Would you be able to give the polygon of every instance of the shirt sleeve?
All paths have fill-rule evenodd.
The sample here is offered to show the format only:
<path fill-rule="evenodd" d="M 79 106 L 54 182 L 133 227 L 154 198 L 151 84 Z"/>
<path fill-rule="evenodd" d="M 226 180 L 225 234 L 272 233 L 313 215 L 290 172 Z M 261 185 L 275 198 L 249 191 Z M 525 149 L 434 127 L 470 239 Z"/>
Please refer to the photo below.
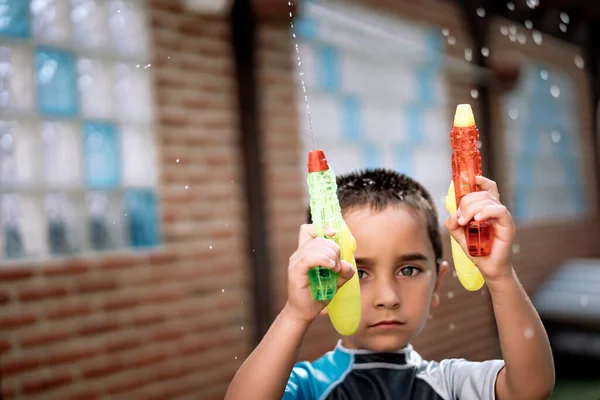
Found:
<path fill-rule="evenodd" d="M 504 360 L 492 360 L 481 362 L 472 362 L 462 359 L 449 359 L 440 361 L 441 371 L 447 387 L 452 395 L 452 400 L 495 400 L 495 391 L 496 379 L 500 371 L 504 366 Z"/>
<path fill-rule="evenodd" d="M 307 394 L 308 386 L 310 382 L 310 376 L 306 367 L 303 363 L 298 363 L 293 369 L 288 380 L 282 400 L 308 400 Z"/>

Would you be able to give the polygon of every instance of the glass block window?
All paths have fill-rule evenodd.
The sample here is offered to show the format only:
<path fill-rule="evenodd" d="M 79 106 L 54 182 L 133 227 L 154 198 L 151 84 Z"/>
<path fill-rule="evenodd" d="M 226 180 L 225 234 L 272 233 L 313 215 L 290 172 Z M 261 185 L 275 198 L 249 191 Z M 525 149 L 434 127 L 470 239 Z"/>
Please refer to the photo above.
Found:
<path fill-rule="evenodd" d="M 3 259 L 33 258 L 74 254 L 85 251 L 100 251 L 124 248 L 148 248 L 160 244 L 160 232 L 157 194 L 157 164 L 151 80 L 149 67 L 148 28 L 144 0 L 0 0 L 0 223 L 0 254 Z"/>
<path fill-rule="evenodd" d="M 583 218 L 589 210 L 586 195 L 586 188 L 582 158 L 581 127 L 578 119 L 576 89 L 572 77 L 566 72 L 541 64 L 531 64 L 524 69 L 519 86 L 505 98 L 504 118 L 506 122 L 507 168 L 510 178 L 508 190 L 511 194 L 512 212 L 516 220 L 523 223 L 579 218 Z"/>

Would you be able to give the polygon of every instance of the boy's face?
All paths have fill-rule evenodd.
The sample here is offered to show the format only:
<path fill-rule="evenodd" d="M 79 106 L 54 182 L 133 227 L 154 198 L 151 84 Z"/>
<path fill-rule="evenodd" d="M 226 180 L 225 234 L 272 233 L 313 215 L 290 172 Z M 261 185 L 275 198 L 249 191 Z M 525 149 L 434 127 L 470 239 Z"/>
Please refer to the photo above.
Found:
<path fill-rule="evenodd" d="M 417 210 L 407 205 L 392 205 L 376 213 L 368 207 L 358 208 L 345 213 L 344 218 L 357 243 L 355 255 L 361 287 L 362 317 L 358 331 L 352 336 L 343 339 L 344 345 L 350 348 L 359 348 L 379 352 L 388 352 L 397 350 L 407 345 L 423 328 L 428 318 L 430 308 L 439 304 L 438 288 L 447 266 L 443 263 L 438 274 L 436 270 L 436 261 L 433 248 L 427 232 L 425 220 Z"/>

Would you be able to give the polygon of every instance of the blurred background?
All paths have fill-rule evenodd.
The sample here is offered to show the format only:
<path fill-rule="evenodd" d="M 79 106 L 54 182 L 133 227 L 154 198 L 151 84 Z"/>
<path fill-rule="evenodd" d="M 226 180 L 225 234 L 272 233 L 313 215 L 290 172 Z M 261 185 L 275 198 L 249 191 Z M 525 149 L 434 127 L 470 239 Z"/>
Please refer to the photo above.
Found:
<path fill-rule="evenodd" d="M 600 196 L 597 118 L 600 95 L 600 3 L 581 0 L 413 0 L 409 1 L 285 0 L 0 0 L 0 372 L 3 398 L 60 399 L 221 399 L 240 364 L 260 339 L 286 300 L 286 268 L 307 208 L 306 152 L 312 148 L 311 125 L 317 147 L 324 149 L 336 174 L 372 165 L 394 168 L 421 181 L 434 194 L 442 221 L 446 214 L 442 200 L 451 179 L 449 133 L 456 104 L 471 103 L 480 131 L 484 174 L 498 182 L 503 200 L 515 217 L 519 230 L 514 249 L 516 270 L 549 330 L 557 363 L 556 399 L 600 399 Z M 465 357 L 476 361 L 501 356 L 488 291 L 466 292 L 452 273 L 442 287 L 442 302 L 414 347 L 426 358 Z M 325 316 L 310 327 L 300 358 L 313 360 L 334 347 L 337 337 Z"/>

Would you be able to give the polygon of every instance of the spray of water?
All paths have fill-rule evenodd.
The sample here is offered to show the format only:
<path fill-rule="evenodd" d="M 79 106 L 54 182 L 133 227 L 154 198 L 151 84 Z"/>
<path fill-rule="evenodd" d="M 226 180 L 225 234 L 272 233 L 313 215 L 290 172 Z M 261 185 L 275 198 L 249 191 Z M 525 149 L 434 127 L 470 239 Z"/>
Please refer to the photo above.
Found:
<path fill-rule="evenodd" d="M 315 140 L 313 128 L 311 119 L 309 103 L 305 83 L 303 77 L 304 74 L 301 68 L 302 64 L 299 52 L 299 48 L 294 27 L 292 11 L 289 12 L 290 20 L 291 32 L 295 42 L 295 47 L 298 64 L 299 74 L 301 77 L 301 82 L 305 101 L 306 105 L 308 119 L 313 145 L 313 149 L 316 149 L 316 145 Z M 294 2 L 288 1 L 288 6 L 292 7 Z"/>

